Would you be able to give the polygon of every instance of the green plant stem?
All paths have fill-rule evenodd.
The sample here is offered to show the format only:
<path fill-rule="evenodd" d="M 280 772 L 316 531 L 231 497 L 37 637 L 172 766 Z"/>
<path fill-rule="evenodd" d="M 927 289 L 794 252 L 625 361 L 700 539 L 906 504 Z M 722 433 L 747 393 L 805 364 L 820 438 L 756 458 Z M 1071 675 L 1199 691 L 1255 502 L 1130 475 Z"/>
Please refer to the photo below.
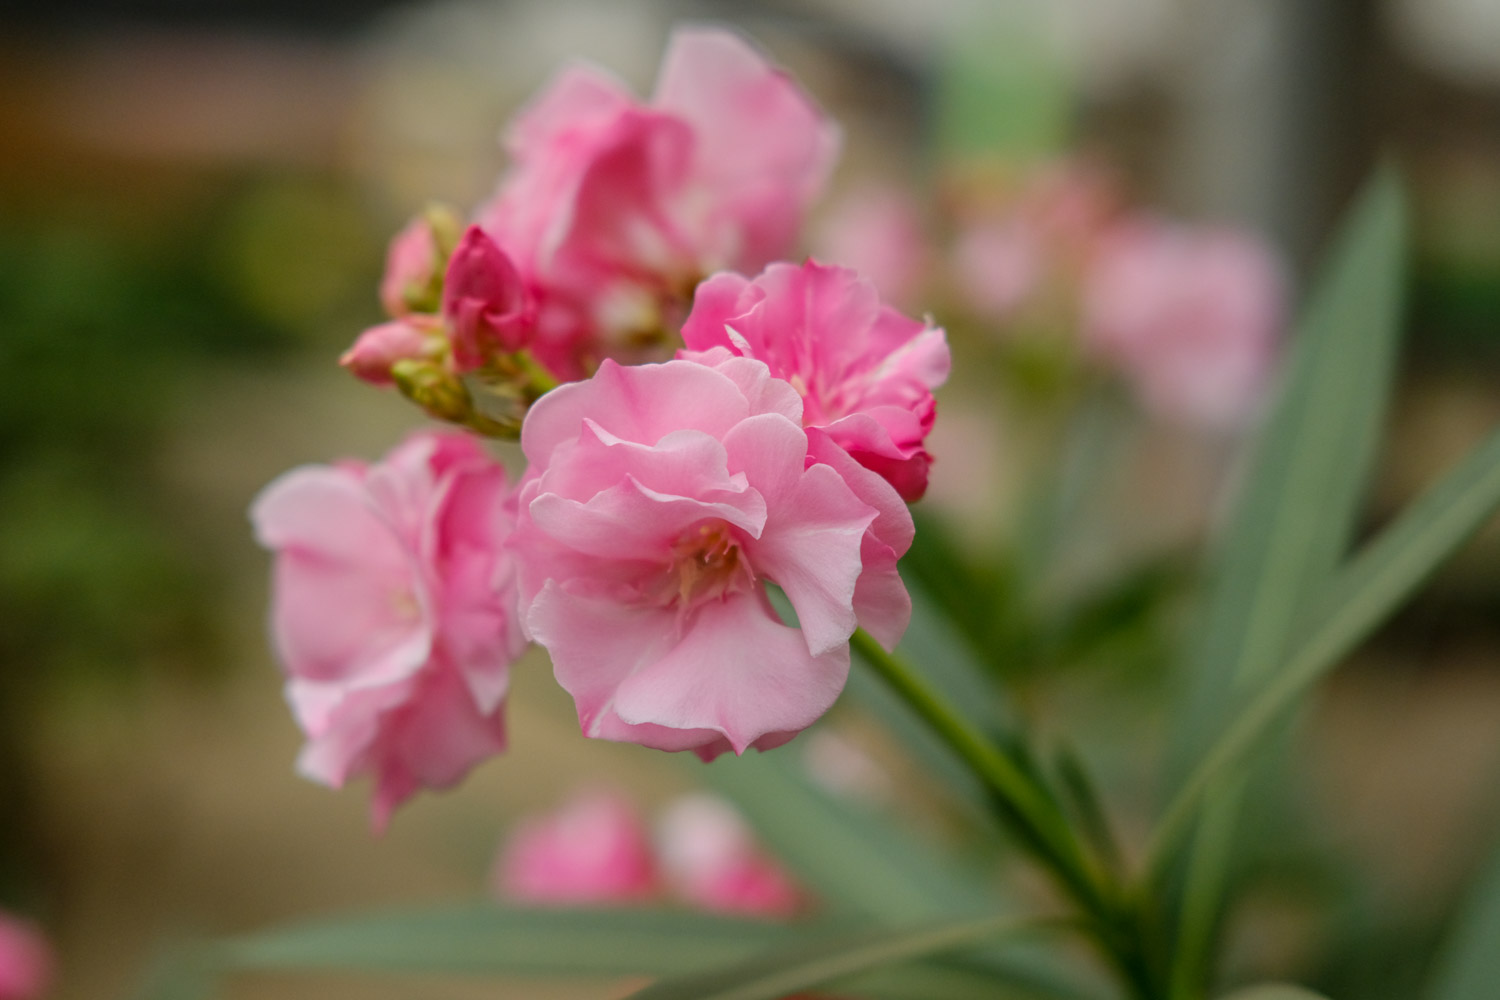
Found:
<path fill-rule="evenodd" d="M 861 629 L 852 636 L 852 645 L 862 658 L 924 721 L 955 752 L 1004 806 L 1004 814 L 1016 829 L 1020 843 L 1040 861 L 1064 891 L 1091 919 L 1091 926 L 1100 945 L 1121 976 L 1131 994 L 1143 1000 L 1154 1000 L 1159 996 L 1133 912 L 1121 907 L 1122 894 L 1087 857 L 1055 801 L 1031 776 L 958 713 L 911 666 L 892 654 Z"/>

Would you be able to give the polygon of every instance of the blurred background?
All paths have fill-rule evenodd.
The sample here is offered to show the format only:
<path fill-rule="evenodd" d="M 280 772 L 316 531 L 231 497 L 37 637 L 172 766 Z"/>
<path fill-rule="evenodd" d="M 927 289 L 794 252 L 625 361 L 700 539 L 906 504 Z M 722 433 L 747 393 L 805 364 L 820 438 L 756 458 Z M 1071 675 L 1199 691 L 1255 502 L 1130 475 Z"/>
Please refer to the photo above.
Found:
<path fill-rule="evenodd" d="M 1264 235 L 1281 252 L 1295 294 L 1346 200 L 1380 156 L 1394 157 L 1409 184 L 1416 217 L 1404 369 L 1369 522 L 1374 526 L 1500 419 L 1500 6 L 1489 0 L 1137 0 L 713 3 L 599 0 L 292 3 L 288 0 L 80 0 L 0 7 L 0 710 L 0 905 L 35 917 L 59 949 L 58 998 L 123 997 L 161 947 L 330 910 L 480 895 L 501 832 L 519 813 L 552 806 L 573 779 L 615 782 L 652 804 L 692 785 L 692 770 L 632 747 L 583 745 L 566 699 L 532 658 L 518 672 L 510 755 L 481 767 L 458 794 L 419 796 L 381 840 L 368 834 L 363 790 L 334 794 L 292 775 L 299 734 L 284 707 L 264 632 L 267 558 L 255 548 L 243 512 L 261 485 L 295 463 L 380 454 L 419 419 L 414 409 L 359 384 L 333 363 L 357 332 L 379 319 L 376 293 L 387 237 L 431 198 L 470 207 L 487 196 L 505 162 L 496 139 L 514 110 L 567 58 L 596 59 L 646 94 L 671 23 L 687 18 L 737 24 L 794 72 L 846 129 L 846 151 L 828 201 L 883 185 L 934 201 L 957 163 L 1083 157 L 1106 166 L 1123 197 L 1194 222 L 1230 223 Z M 1369 907 L 1389 915 L 1356 973 L 1314 946 L 1334 933 L 1298 905 L 1306 880 L 1294 860 L 1233 929 L 1238 951 L 1257 969 L 1345 984 L 1384 978 L 1393 990 L 1494 824 L 1500 742 L 1500 548 L 1493 537 L 1471 548 L 1324 692 L 1303 764 L 1322 841 L 1369 872 Z M 1209 528 L 1243 436 L 1193 433 L 1147 424 L 1114 488 L 1103 541 L 1079 560 L 1161 569 L 1173 580 Z M 974 546 L 1006 546 L 1007 506 L 1024 490 L 1025 415 L 995 425 L 986 388 L 997 377 L 976 332 L 953 323 L 957 377 L 940 398 L 933 490 L 922 510 Z M 333 996 L 331 983 L 237 982 L 233 996 Z M 1115 656 L 1109 686 L 1157 684 Z M 349 996 L 414 996 L 411 983 L 353 988 Z M 424 985 L 423 996 L 479 996 L 482 986 Z M 1176 604 L 1168 599 L 1148 627 L 1170 637 Z M 1068 693 L 1036 695 L 1079 712 Z"/>

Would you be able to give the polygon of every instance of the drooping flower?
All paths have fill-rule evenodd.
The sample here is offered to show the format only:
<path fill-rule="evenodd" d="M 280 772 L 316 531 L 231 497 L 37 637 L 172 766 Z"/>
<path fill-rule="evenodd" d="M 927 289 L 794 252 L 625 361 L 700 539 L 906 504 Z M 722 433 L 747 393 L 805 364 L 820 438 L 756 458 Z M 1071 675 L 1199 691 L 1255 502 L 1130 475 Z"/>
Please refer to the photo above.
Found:
<path fill-rule="evenodd" d="M 628 800 L 613 792 L 591 791 L 576 796 L 553 814 L 528 819 L 519 824 L 498 859 L 493 881 L 496 892 L 504 898 L 543 905 L 581 905 L 638 902 L 652 898 L 658 891 L 656 863 L 649 835 L 640 817 Z"/>
<path fill-rule="evenodd" d="M 823 431 L 858 462 L 886 478 L 904 499 L 917 500 L 925 491 L 931 459 L 923 444 L 936 416 L 933 390 L 946 380 L 952 361 L 943 331 L 884 306 L 872 284 L 850 270 L 809 261 L 801 266 L 773 263 L 752 281 L 733 273 L 719 273 L 700 285 L 682 332 L 687 349 L 678 356 L 691 359 L 714 347 L 766 362 L 774 376 L 789 381 L 803 398 L 803 424 Z"/>
<path fill-rule="evenodd" d="M 39 1000 L 48 990 L 53 977 L 54 959 L 51 947 L 39 929 L 30 922 L 0 910 L 0 1000 Z"/>
<path fill-rule="evenodd" d="M 575 358 L 574 370 L 557 372 L 563 378 L 581 377 L 601 356 L 624 356 L 660 338 L 678 319 L 698 279 L 719 268 L 755 269 L 790 250 L 811 201 L 820 193 L 838 151 L 838 130 L 794 82 L 733 33 L 696 27 L 675 32 L 666 53 L 655 93 L 649 104 L 637 101 L 615 80 L 590 67 L 565 70 L 512 125 L 506 140 L 514 165 L 477 220 L 515 262 L 538 302 L 537 337 Z"/>
<path fill-rule="evenodd" d="M 287 678 L 286 695 L 308 740 L 297 765 L 305 776 L 336 788 L 361 773 L 374 778 L 373 822 L 382 828 L 395 807 L 421 787 L 443 788 L 456 783 L 473 765 L 506 746 L 502 714 L 511 663 L 525 647 L 516 614 L 514 568 L 504 547 L 515 517 L 503 470 L 468 436 L 418 432 L 373 466 L 352 462 L 292 469 L 264 489 L 250 510 L 258 540 L 276 554 L 272 606 L 272 636 Z"/>
<path fill-rule="evenodd" d="M 849 638 L 858 623 L 891 647 L 904 630 L 911 608 L 895 564 L 911 541 L 911 518 L 892 489 L 819 433 L 803 431 L 798 393 L 758 361 L 721 354 L 712 365 L 682 360 L 627 368 L 607 361 L 590 381 L 561 386 L 532 407 L 521 440 L 531 466 L 520 491 L 516 544 L 526 629 L 550 653 L 559 683 L 573 695 L 585 735 L 704 755 L 779 745 L 823 715 L 843 687 L 849 666 Z M 768 598 L 766 584 L 777 584 L 796 611 L 798 626 L 785 625 Z"/>
<path fill-rule="evenodd" d="M 806 907 L 809 898 L 782 865 L 760 847 L 747 824 L 732 805 L 722 799 L 706 795 L 692 795 L 673 803 L 657 825 L 663 869 L 675 893 L 692 906 L 711 912 L 773 918 L 790 918 Z"/>
<path fill-rule="evenodd" d="M 1227 229 L 1183 227 L 1148 217 L 1122 224 L 1101 247 L 1091 263 L 1085 285 L 1083 333 L 1085 347 L 1134 383 L 1148 408 L 1165 417 L 1212 427 L 1232 426 L 1251 415 L 1264 390 L 1283 317 L 1285 291 L 1281 268 L 1269 247 L 1247 234 Z"/>

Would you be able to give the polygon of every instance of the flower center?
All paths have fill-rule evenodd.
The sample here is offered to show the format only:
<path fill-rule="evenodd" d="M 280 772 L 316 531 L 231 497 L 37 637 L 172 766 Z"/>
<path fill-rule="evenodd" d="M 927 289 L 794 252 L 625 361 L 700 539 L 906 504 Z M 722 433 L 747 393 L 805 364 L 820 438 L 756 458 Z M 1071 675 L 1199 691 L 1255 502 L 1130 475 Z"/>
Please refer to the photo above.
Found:
<path fill-rule="evenodd" d="M 729 525 L 722 521 L 715 520 L 702 523 L 684 532 L 672 545 L 673 560 L 669 575 L 673 585 L 669 598 L 686 609 L 708 600 L 722 597 L 753 581 L 753 574 L 741 555 L 738 543 Z"/>

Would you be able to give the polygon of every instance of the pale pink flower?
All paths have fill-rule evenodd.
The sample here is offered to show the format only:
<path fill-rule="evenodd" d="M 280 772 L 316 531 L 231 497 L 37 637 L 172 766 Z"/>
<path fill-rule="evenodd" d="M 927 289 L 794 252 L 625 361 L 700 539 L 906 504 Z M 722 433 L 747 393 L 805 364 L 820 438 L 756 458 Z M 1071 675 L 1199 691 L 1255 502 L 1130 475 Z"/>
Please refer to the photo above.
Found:
<path fill-rule="evenodd" d="M 462 373 L 480 368 L 499 355 L 512 354 L 528 345 L 532 332 L 533 317 L 528 294 L 514 265 L 508 255 L 477 226 L 471 226 L 464 234 L 449 261 L 442 293 L 442 313 L 449 326 L 455 371 Z"/>
<path fill-rule="evenodd" d="M 399 318 L 413 311 L 431 311 L 435 297 L 435 281 L 440 276 L 443 265 L 438 245 L 430 224 L 425 217 L 415 218 L 393 238 L 388 249 L 385 270 L 380 286 L 380 301 L 391 318 Z"/>
<path fill-rule="evenodd" d="M 1100 248 L 1088 271 L 1085 289 L 1083 333 L 1086 348 L 1134 383 L 1147 406 L 1162 416 L 1213 427 L 1231 426 L 1251 416 L 1263 393 L 1283 318 L 1285 286 L 1278 260 L 1266 244 L 1245 233 L 1226 229 L 1183 227 L 1148 217 L 1124 223 Z"/>
<path fill-rule="evenodd" d="M 650 899 L 658 893 L 656 865 L 650 838 L 642 820 L 628 800 L 613 792 L 595 791 L 579 794 L 554 813 L 521 821 L 498 858 L 493 881 L 497 893 L 505 898 L 544 905 L 580 905 L 637 902 Z"/>
<path fill-rule="evenodd" d="M 1045 249 L 1040 243 L 1034 230 L 1019 220 L 1011 219 L 974 224 L 960 234 L 954 247 L 953 271 L 956 285 L 969 307 L 981 315 L 994 319 L 1006 319 L 1021 307 L 1039 286 L 1046 268 Z"/>
<path fill-rule="evenodd" d="M 311 779 L 339 788 L 353 775 L 371 774 L 375 783 L 373 818 L 383 828 L 394 808 L 421 787 L 443 788 L 456 783 L 473 765 L 506 746 L 502 714 L 511 663 L 525 647 L 516 614 L 513 564 L 504 548 L 515 517 L 503 470 L 469 436 L 419 432 L 372 467 L 356 462 L 296 468 L 274 481 L 257 498 L 250 512 L 260 543 L 276 553 L 272 608 L 272 637 L 287 677 L 286 695 L 308 739 L 298 769 Z"/>
<path fill-rule="evenodd" d="M 658 825 L 660 854 L 665 874 L 676 894 L 691 905 L 709 912 L 784 919 L 797 915 L 809 900 L 790 874 L 756 842 L 754 835 L 739 813 L 727 802 L 714 796 L 696 795 L 677 800 L 666 812 Z"/>
<path fill-rule="evenodd" d="M 892 488 L 849 458 L 820 431 L 803 431 L 798 393 L 759 362 L 722 352 L 708 364 L 685 361 L 630 367 L 606 362 L 591 380 L 561 386 L 533 405 L 522 430 L 522 446 L 532 465 L 520 489 L 517 549 L 527 633 L 550 651 L 559 683 L 573 695 L 585 735 L 711 756 L 783 743 L 821 716 L 840 693 L 849 671 L 849 638 L 858 623 L 891 647 L 909 620 L 910 603 L 895 566 L 911 539 L 911 517 Z M 766 584 L 778 584 L 797 613 L 799 628 L 784 624 L 767 597 Z"/>
<path fill-rule="evenodd" d="M 919 210 L 909 195 L 900 188 L 871 186 L 858 189 L 841 200 L 822 226 L 816 249 L 820 258 L 854 270 L 873 282 L 884 301 L 907 306 L 925 281 L 930 264 L 931 250 Z"/>
<path fill-rule="evenodd" d="M 949 375 L 951 358 L 943 331 L 882 305 L 874 286 L 851 270 L 808 262 L 802 266 L 774 263 L 753 281 L 732 273 L 717 274 L 698 287 L 692 312 L 681 331 L 687 350 L 678 355 L 692 360 L 713 347 L 766 362 L 774 376 L 789 381 L 803 398 L 803 424 L 823 431 L 858 462 L 887 479 L 905 500 L 918 500 L 926 488 L 931 458 L 923 444 L 936 416 L 933 392 Z"/>
<path fill-rule="evenodd" d="M 377 386 L 388 386 L 394 384 L 392 369 L 399 362 L 405 360 L 421 360 L 441 353 L 443 336 L 440 326 L 433 317 L 417 314 L 410 314 L 405 317 L 367 328 L 339 359 L 340 365 L 365 382 Z"/>
<path fill-rule="evenodd" d="M 37 1000 L 47 992 L 53 979 L 54 971 L 54 957 L 51 947 L 39 929 L 30 922 L 0 911 L 0 1000 Z"/>
<path fill-rule="evenodd" d="M 667 48 L 654 97 L 644 105 L 613 79 L 587 66 L 567 69 L 517 118 L 506 138 L 514 164 L 478 221 L 513 259 L 539 302 L 538 335 L 576 353 L 579 376 L 598 355 L 615 353 L 644 338 L 663 336 L 702 275 L 723 267 L 754 269 L 790 250 L 810 203 L 822 189 L 837 153 L 838 130 L 795 83 L 734 34 L 713 28 L 678 29 Z"/>

